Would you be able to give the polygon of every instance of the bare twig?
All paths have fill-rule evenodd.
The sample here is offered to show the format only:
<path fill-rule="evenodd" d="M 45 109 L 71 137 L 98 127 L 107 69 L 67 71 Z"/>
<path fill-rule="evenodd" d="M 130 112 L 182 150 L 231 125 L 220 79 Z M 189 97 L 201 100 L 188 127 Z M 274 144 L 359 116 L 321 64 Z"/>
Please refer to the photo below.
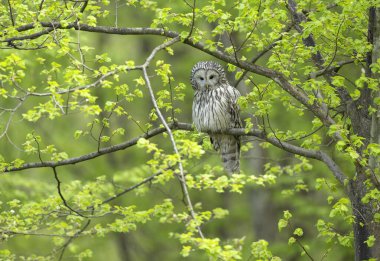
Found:
<path fill-rule="evenodd" d="M 0 139 L 7 135 L 8 130 L 10 126 L 10 124 L 14 115 L 18 109 L 19 109 L 26 99 L 26 97 L 25 97 L 20 100 L 20 102 L 12 109 L 5 109 L 6 111 L 10 111 L 10 114 L 6 124 L 3 131 L 0 135 Z"/>
<path fill-rule="evenodd" d="M 146 178 L 140 182 L 132 186 L 127 188 L 113 196 L 101 202 L 103 203 L 100 204 L 105 204 L 110 202 L 117 198 L 118 198 L 127 193 L 147 183 L 152 181 L 155 178 L 163 173 L 163 171 L 158 171 L 158 172 Z"/>
<path fill-rule="evenodd" d="M 338 45 L 339 35 L 341 28 L 344 22 L 344 19 L 342 19 L 341 23 L 340 23 L 338 28 L 337 31 L 335 40 L 335 44 L 334 53 L 332 58 L 329 63 L 324 69 L 321 73 L 323 75 L 326 71 L 331 66 L 334 61 L 337 54 L 338 49 Z"/>
<path fill-rule="evenodd" d="M 46 0 L 42 0 L 39 5 L 39 11 L 41 11 L 43 7 L 43 5 L 45 1 Z"/>
<path fill-rule="evenodd" d="M 72 237 L 67 235 L 61 234 L 56 234 L 40 233 L 28 231 L 24 232 L 17 231 L 1 230 L 0 229 L 0 234 L 6 234 L 16 236 L 18 235 L 23 236 L 33 236 L 50 237 L 60 237 L 65 238 Z"/>
<path fill-rule="evenodd" d="M 61 261 L 65 252 L 66 248 L 70 245 L 72 241 L 76 238 L 87 229 L 87 228 L 90 224 L 91 223 L 91 219 L 88 219 L 82 228 L 78 231 L 71 237 L 60 247 L 61 251 L 60 255 L 59 256 L 58 260 Z"/>
<path fill-rule="evenodd" d="M 301 248 L 311 261 L 314 261 L 314 259 L 304 245 L 300 239 L 296 234 L 293 238 L 295 239 L 300 248 Z M 294 227 L 292 225 L 290 221 L 288 221 L 291 229 L 292 230 L 294 231 Z"/>
<path fill-rule="evenodd" d="M 57 182 L 57 187 L 58 193 L 65 207 L 69 209 L 71 211 L 75 213 L 79 216 L 86 218 L 88 218 L 88 217 L 75 210 L 71 207 L 68 204 L 65 198 L 62 193 L 61 188 L 61 182 L 58 176 L 58 174 L 56 170 L 56 167 L 53 167 L 54 176 Z"/>
<path fill-rule="evenodd" d="M 192 20 L 190 29 L 189 33 L 186 38 L 190 38 L 193 32 L 193 31 L 195 24 L 195 14 L 196 0 L 193 0 L 193 5 L 191 5 L 185 0 L 184 1 L 192 10 Z"/>
<path fill-rule="evenodd" d="M 307 79 L 315 78 L 323 75 L 326 73 L 338 72 L 341 67 L 343 67 L 345 65 L 351 64 L 355 62 L 355 60 L 346 60 L 348 61 L 344 61 L 336 62 L 338 63 L 334 66 L 328 66 L 323 69 L 319 70 L 315 72 L 310 73 L 310 74 Z"/>
<path fill-rule="evenodd" d="M 9 11 L 10 16 L 12 24 L 12 26 L 15 26 L 15 23 L 13 10 L 12 5 L 11 6 L 10 0 L 7 0 Z"/>
<path fill-rule="evenodd" d="M 82 14 L 85 10 L 88 4 L 89 0 L 85 0 L 84 2 L 83 0 L 83 4 L 80 10 L 80 11 Z"/>

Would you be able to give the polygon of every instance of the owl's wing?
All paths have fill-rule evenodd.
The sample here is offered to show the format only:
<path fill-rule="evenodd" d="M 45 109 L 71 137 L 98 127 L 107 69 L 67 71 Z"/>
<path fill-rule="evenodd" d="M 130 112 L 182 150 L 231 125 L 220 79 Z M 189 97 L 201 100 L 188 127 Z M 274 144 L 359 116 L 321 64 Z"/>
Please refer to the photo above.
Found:
<path fill-rule="evenodd" d="M 222 161 L 224 168 L 229 174 L 238 173 L 240 172 L 240 136 L 234 136 L 222 134 L 213 137 L 212 140 L 215 148 L 219 149 L 221 154 Z M 238 128 L 242 127 L 242 124 L 239 111 L 240 109 L 237 103 L 238 98 L 241 96 L 238 90 L 231 86 L 227 86 L 225 96 L 227 101 L 228 109 L 227 113 L 229 114 L 230 118 L 230 127 Z"/>
<path fill-rule="evenodd" d="M 242 127 L 242 123 L 240 117 L 240 110 L 239 106 L 237 102 L 238 99 L 241 95 L 239 91 L 235 88 L 231 86 L 228 86 L 227 91 L 229 97 L 228 101 L 229 107 L 229 111 L 231 118 L 231 127 L 237 128 L 241 128 Z"/>

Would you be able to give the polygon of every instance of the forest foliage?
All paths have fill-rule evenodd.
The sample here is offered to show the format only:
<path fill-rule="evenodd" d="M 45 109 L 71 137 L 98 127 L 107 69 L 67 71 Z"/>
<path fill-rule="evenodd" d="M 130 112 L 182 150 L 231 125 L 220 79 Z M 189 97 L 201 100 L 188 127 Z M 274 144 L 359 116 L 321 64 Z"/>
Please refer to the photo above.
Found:
<path fill-rule="evenodd" d="M 183 258 L 193 260 L 351 260 L 358 255 L 359 247 L 372 258 L 380 258 L 373 250 L 380 241 L 380 182 L 378 158 L 380 153 L 378 122 L 380 60 L 375 59 L 375 40 L 369 37 L 370 11 L 380 7 L 377 0 L 321 0 L 279 1 L 267 0 L 155 1 L 147 0 L 57 1 L 47 0 L 33 1 L 9 0 L 0 4 L 0 49 L 0 260 L 179 260 Z M 201 60 L 216 60 L 226 68 L 230 84 L 243 93 L 239 101 L 245 128 L 230 130 L 230 134 L 240 135 L 242 139 L 241 174 L 227 175 L 223 170 L 219 155 L 213 150 L 206 133 L 198 133 L 191 124 L 192 89 L 189 80 L 192 65 Z M 362 237 L 355 224 L 368 228 Z M 365 217 L 360 222 L 358 213 Z"/>

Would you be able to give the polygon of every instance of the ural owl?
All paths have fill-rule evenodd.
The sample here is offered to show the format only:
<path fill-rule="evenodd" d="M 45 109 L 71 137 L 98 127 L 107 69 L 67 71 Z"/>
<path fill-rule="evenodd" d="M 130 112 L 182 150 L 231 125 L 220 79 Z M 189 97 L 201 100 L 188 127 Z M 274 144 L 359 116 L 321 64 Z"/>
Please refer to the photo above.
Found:
<path fill-rule="evenodd" d="M 240 140 L 238 136 L 227 135 L 223 134 L 216 134 L 224 131 L 230 128 L 238 128 L 242 126 L 239 114 L 239 108 L 237 104 L 237 100 L 240 95 L 239 91 L 230 85 L 227 80 L 223 67 L 218 63 L 211 61 L 199 62 L 192 67 L 191 78 L 191 82 L 192 86 L 195 91 L 192 108 L 192 119 L 198 131 L 208 132 L 210 136 L 210 140 L 215 150 L 220 151 L 225 170 L 230 174 L 240 172 L 239 162 L 240 152 Z"/>

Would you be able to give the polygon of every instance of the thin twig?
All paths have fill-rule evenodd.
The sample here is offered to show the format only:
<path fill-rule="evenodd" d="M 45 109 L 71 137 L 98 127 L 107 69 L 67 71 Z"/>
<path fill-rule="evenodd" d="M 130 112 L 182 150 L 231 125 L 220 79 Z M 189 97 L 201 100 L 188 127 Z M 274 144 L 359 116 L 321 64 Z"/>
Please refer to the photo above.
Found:
<path fill-rule="evenodd" d="M 314 261 L 314 259 L 306 248 L 296 234 L 293 238 L 295 239 L 297 243 L 304 252 L 308 257 L 311 261 Z M 296 231 L 295 230 L 291 222 L 289 221 L 288 221 L 290 228 L 292 231 Z"/>
<path fill-rule="evenodd" d="M 175 116 L 174 108 L 173 97 L 173 90 L 170 78 L 170 74 L 168 78 L 168 83 L 170 90 L 170 97 L 171 107 L 171 111 L 172 121 L 176 121 Z"/>
<path fill-rule="evenodd" d="M 190 29 L 189 33 L 186 38 L 186 39 L 190 38 L 193 32 L 193 31 L 195 24 L 195 14 L 196 0 L 193 0 L 193 4 L 192 6 L 185 0 L 184 1 L 192 10 L 192 20 Z"/>
<path fill-rule="evenodd" d="M 14 115 L 18 109 L 19 109 L 26 99 L 26 97 L 25 97 L 21 99 L 20 103 L 19 103 L 12 109 L 6 109 L 6 111 L 10 111 L 10 114 L 4 129 L 2 133 L 0 135 L 0 139 L 7 135 L 8 130 L 10 126 L 10 124 Z"/>
<path fill-rule="evenodd" d="M 15 22 L 14 17 L 12 5 L 11 6 L 10 0 L 6 1 L 8 2 L 8 6 L 11 20 L 12 24 L 12 26 L 15 26 Z"/>
<path fill-rule="evenodd" d="M 34 139 L 36 144 L 37 144 L 37 151 L 40 162 L 43 163 L 42 157 L 41 155 L 41 151 L 39 142 L 37 138 L 34 134 L 33 132 L 32 134 Z"/>
<path fill-rule="evenodd" d="M 339 25 L 336 35 L 335 44 L 334 53 L 332 58 L 329 63 L 324 69 L 321 73 L 323 75 L 326 71 L 332 64 L 335 59 L 336 55 L 337 55 L 338 47 L 339 34 L 342 26 L 345 21 L 345 19 L 342 19 L 341 23 Z"/>
<path fill-rule="evenodd" d="M 102 84 L 103 81 L 107 78 L 119 72 L 119 70 L 112 70 L 102 75 L 94 82 L 93 83 L 68 89 L 69 90 L 62 90 L 58 91 L 55 93 L 54 94 L 63 94 L 75 92 L 75 91 L 88 89 L 96 87 Z M 54 93 L 49 92 L 41 93 L 35 92 L 31 92 L 27 94 L 30 96 L 35 96 L 39 97 L 52 96 L 53 94 Z"/>
<path fill-rule="evenodd" d="M 155 178 L 163 173 L 163 171 L 158 171 L 158 172 L 146 178 L 140 182 L 132 186 L 127 188 L 113 196 L 105 200 L 103 200 L 101 204 L 105 204 L 110 202 L 117 198 L 118 198 L 127 193 L 149 182 L 150 182 Z"/>
<path fill-rule="evenodd" d="M 79 216 L 86 218 L 88 218 L 88 217 L 75 210 L 71 207 L 68 204 L 65 198 L 62 193 L 61 188 L 61 182 L 58 176 L 58 174 L 56 170 L 56 167 L 51 168 L 53 169 L 55 179 L 57 182 L 57 187 L 58 193 L 65 207 L 67 208 L 71 211 L 75 213 Z"/>
<path fill-rule="evenodd" d="M 58 260 L 61 261 L 65 252 L 66 248 L 70 245 L 72 241 L 76 238 L 87 229 L 87 228 L 90 224 L 91 223 L 91 219 L 88 219 L 83 227 L 71 237 L 62 245 L 60 249 L 62 249 L 61 252 L 60 256 L 59 256 Z"/>

